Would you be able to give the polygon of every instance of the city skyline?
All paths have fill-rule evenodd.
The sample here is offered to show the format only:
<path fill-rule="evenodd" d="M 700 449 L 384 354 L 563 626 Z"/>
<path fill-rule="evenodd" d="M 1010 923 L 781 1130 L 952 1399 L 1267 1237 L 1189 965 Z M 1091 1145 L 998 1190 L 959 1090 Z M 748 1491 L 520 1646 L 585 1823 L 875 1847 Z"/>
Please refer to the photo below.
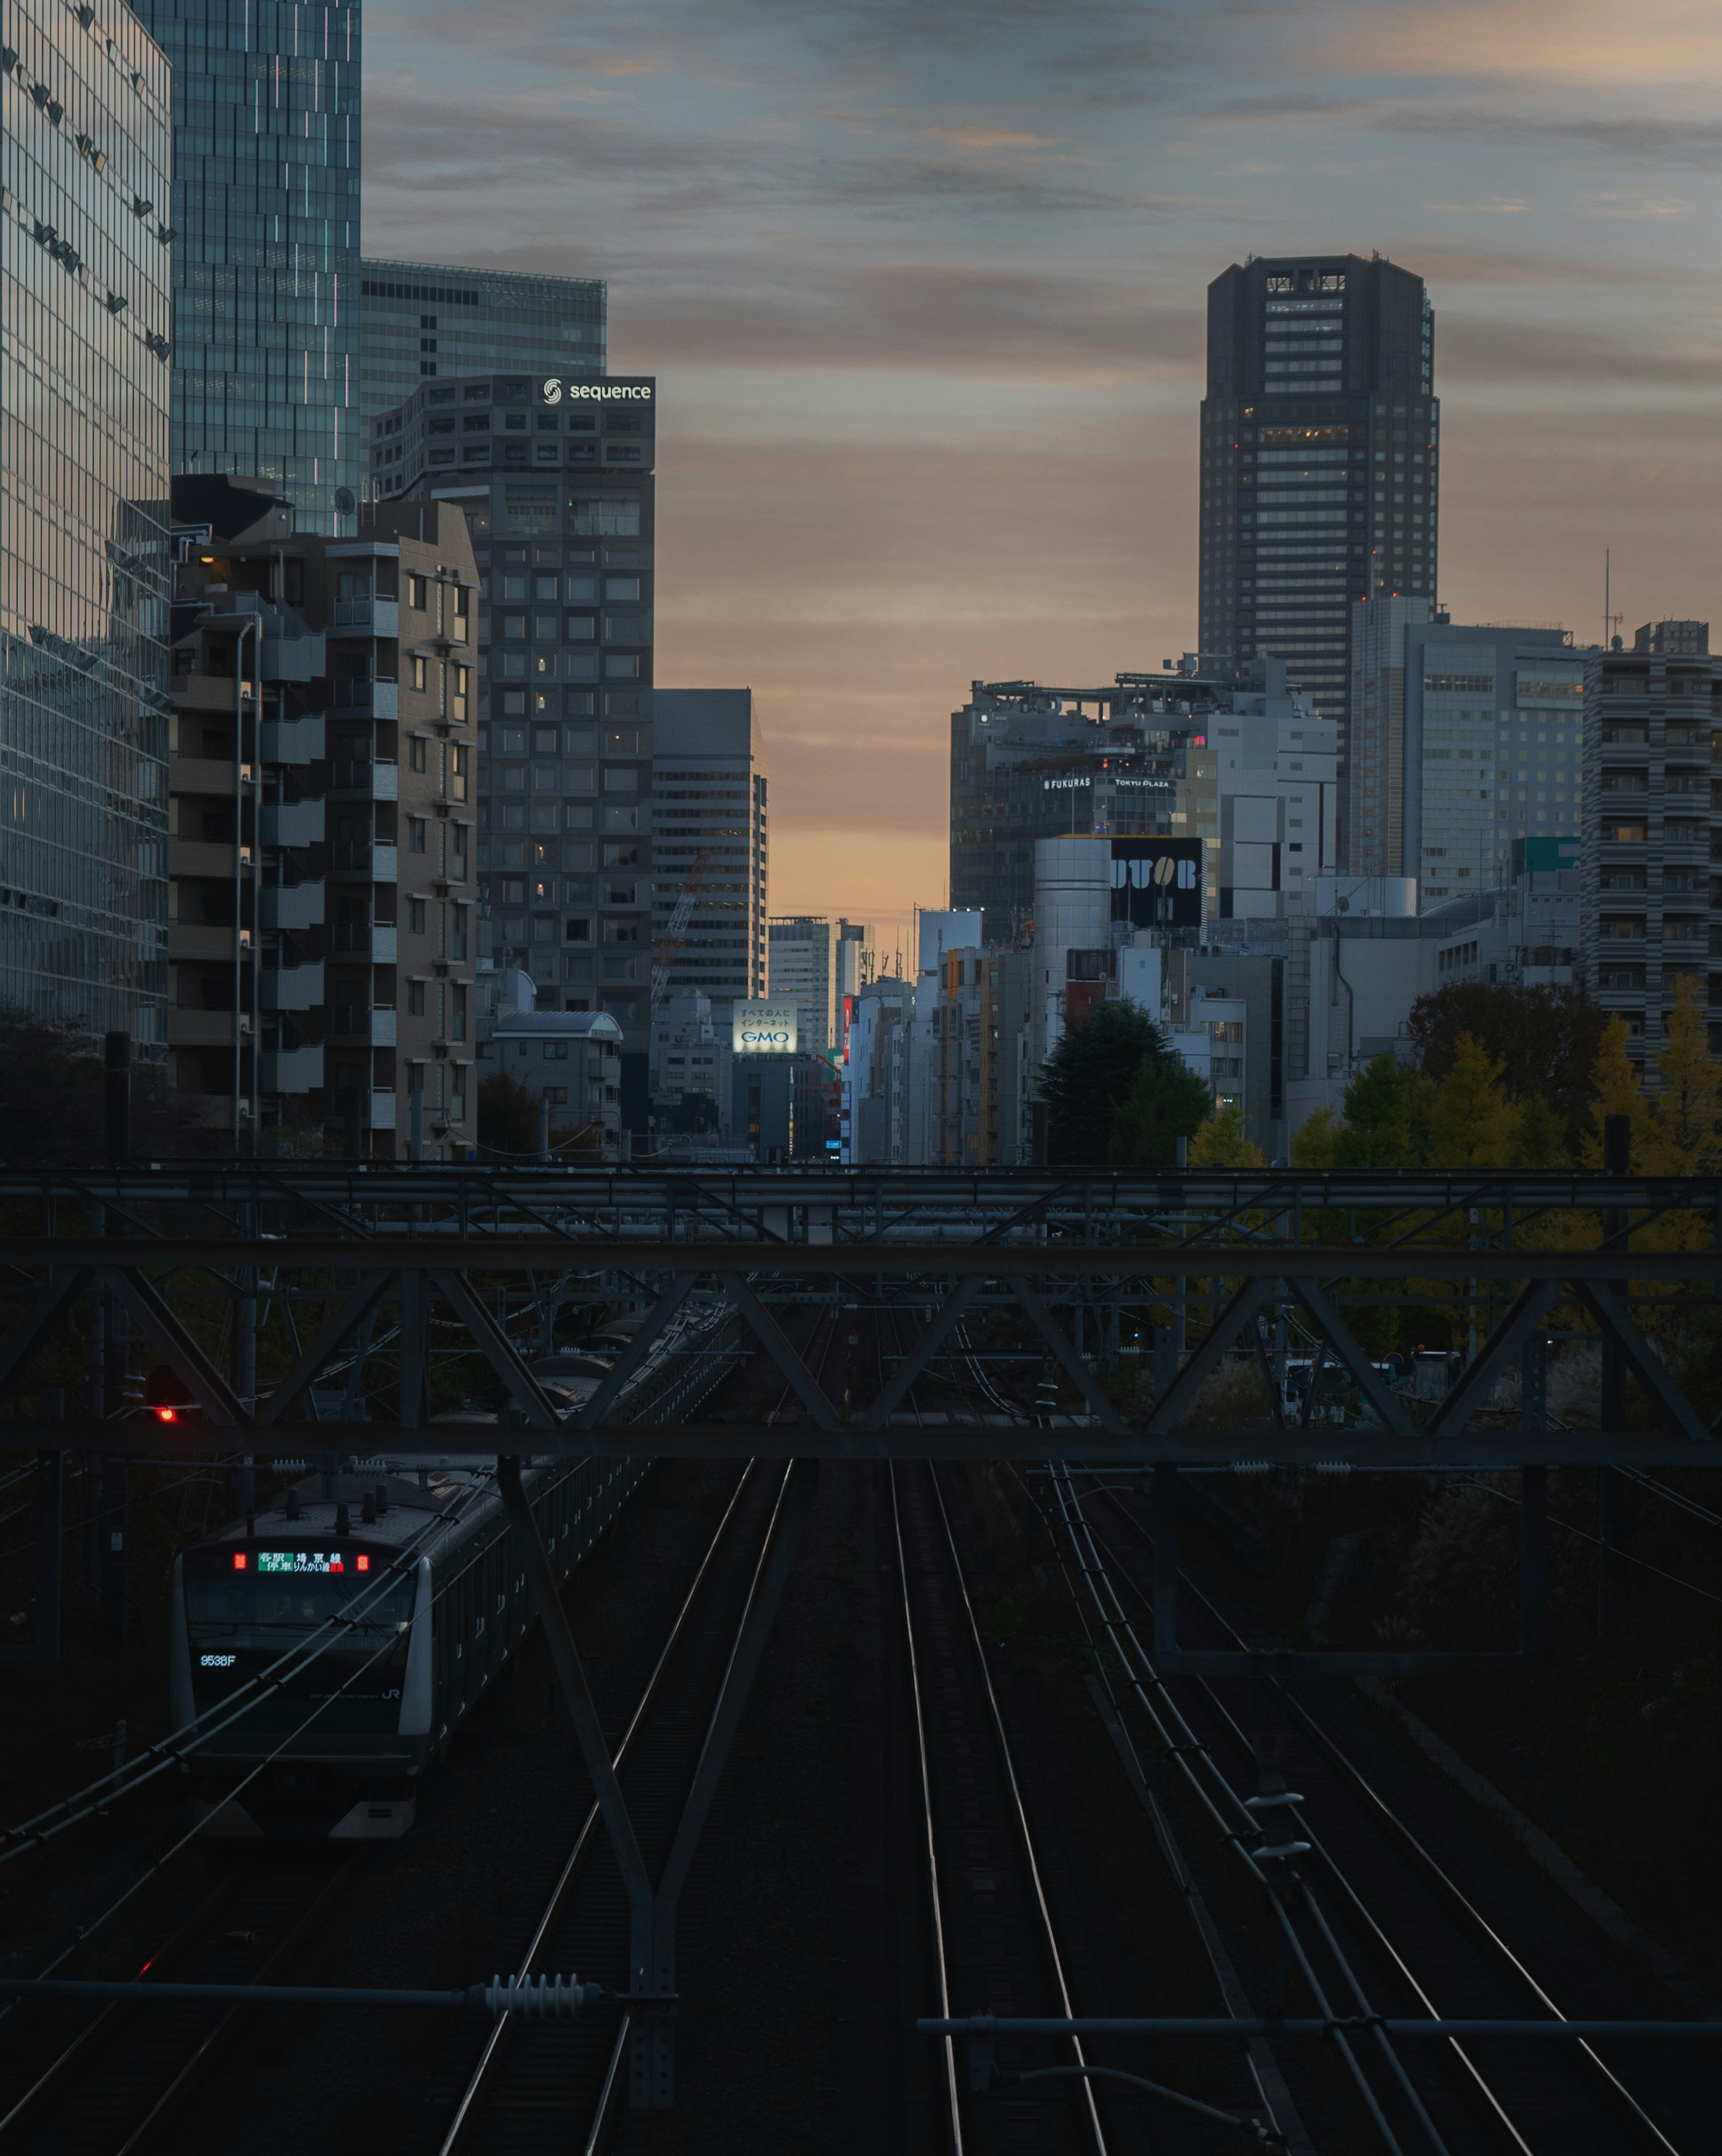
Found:
<path fill-rule="evenodd" d="M 1705 107 L 1719 49 L 1668 7 L 1616 19 L 1593 8 L 1303 8 L 1293 18 L 1086 8 L 1045 22 L 1001 17 L 986 43 L 909 18 L 748 17 L 670 5 L 561 13 L 519 4 L 474 19 L 421 7 L 372 13 L 365 237 L 368 251 L 607 278 L 615 368 L 655 370 L 665 382 L 662 678 L 751 685 L 773 744 L 779 820 L 774 903 L 886 919 L 942 898 L 945 716 L 974 677 L 1089 678 L 1157 663 L 1195 642 L 1199 432 L 1206 284 L 1247 254 L 1377 249 L 1424 276 L 1439 317 L 1444 413 L 1442 592 L 1457 619 L 1562 620 L 1587 642 L 1601 634 L 1603 548 L 1613 549 L 1615 604 L 1630 617 L 1709 613 L 1706 455 L 1690 429 L 1712 394 L 1700 218 L 1722 142 Z"/>

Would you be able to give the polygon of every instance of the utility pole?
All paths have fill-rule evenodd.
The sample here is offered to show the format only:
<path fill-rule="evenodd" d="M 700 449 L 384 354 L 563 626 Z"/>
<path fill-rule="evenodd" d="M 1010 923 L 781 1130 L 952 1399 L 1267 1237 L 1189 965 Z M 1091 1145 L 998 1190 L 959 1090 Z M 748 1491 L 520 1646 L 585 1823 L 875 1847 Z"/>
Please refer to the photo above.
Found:
<path fill-rule="evenodd" d="M 1597 1515 L 1598 1569 L 1596 1624 L 1599 1640 L 1606 1636 L 1618 1614 L 1622 1568 L 1619 1554 L 1624 1539 L 1624 1485 L 1618 1470 L 1606 1466 L 1598 1467 Z M 1606 1332 L 1601 1342 L 1600 1421 L 1602 1431 L 1619 1435 L 1625 1424 L 1625 1360 L 1618 1343 Z M 1631 1122 L 1626 1115 L 1605 1116 L 1603 1127 L 1603 1165 L 1606 1173 L 1625 1177 L 1631 1166 Z M 1603 1209 L 1604 1248 L 1624 1250 L 1627 1240 L 1626 1208 L 1611 1206 Z M 1628 1283 L 1622 1280 L 1609 1282 L 1609 1291 L 1625 1309 Z"/>

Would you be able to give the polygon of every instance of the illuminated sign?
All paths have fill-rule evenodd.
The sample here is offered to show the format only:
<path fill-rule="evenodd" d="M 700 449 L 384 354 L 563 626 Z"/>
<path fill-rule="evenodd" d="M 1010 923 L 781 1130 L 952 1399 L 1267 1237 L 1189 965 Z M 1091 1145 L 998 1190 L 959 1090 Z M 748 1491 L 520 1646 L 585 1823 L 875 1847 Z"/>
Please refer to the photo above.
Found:
<path fill-rule="evenodd" d="M 654 395 L 653 384 L 610 381 L 564 380 L 551 377 L 542 382 L 542 398 L 547 406 L 559 404 L 565 398 L 570 402 L 652 402 Z"/>
<path fill-rule="evenodd" d="M 1093 779 L 1088 775 L 1061 778 L 1051 778 L 1042 780 L 1043 790 L 1066 790 L 1092 787 Z"/>
<path fill-rule="evenodd" d="M 259 1550 L 255 1558 L 259 1573 L 286 1574 L 340 1574 L 344 1573 L 350 1553 L 340 1551 L 326 1552 L 310 1550 Z M 370 1556 L 360 1553 L 353 1560 L 355 1569 L 362 1573 L 370 1570 Z M 244 1559 L 242 1553 L 235 1553 L 234 1569 L 244 1569 Z"/>
<path fill-rule="evenodd" d="M 1202 917 L 1202 840 L 1190 839 L 1118 836 L 1111 841 L 1112 918 L 1133 927 L 1199 926 Z"/>
<path fill-rule="evenodd" d="M 732 1007 L 732 1053 L 736 1055 L 790 1054 L 796 1052 L 798 1041 L 798 1009 L 793 998 L 739 999 Z"/>
<path fill-rule="evenodd" d="M 842 999 L 841 1060 L 846 1065 L 850 1060 L 851 1037 L 859 998 L 851 994 L 846 994 Z"/>

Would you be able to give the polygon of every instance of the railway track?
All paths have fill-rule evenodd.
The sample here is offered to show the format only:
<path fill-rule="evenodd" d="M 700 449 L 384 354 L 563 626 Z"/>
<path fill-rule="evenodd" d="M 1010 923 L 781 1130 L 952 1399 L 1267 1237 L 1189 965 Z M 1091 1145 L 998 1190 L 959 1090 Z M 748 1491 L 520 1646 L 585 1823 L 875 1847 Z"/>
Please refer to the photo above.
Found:
<path fill-rule="evenodd" d="M 90 2015 L 69 2009 L 18 2009 L 19 2032 L 11 2047 L 22 2072 L 0 2115 L 0 2151 L 13 2156 L 129 2156 L 160 2139 L 171 2112 L 193 2082 L 238 2032 L 247 2009 L 116 2001 Z M 341 1856 L 321 1845 L 241 1858 L 195 1904 L 134 1973 L 162 1980 L 251 1984 L 276 1979 L 340 1902 L 363 1859 L 359 1853 Z"/>
<path fill-rule="evenodd" d="M 938 2013 L 979 2011 L 1070 2015 L 1074 2009 L 1020 1786 L 940 1487 L 931 1466 L 894 1466 L 888 1471 L 924 1812 L 924 1860 Z M 1030 2087 L 972 2101 L 954 2044 L 942 2041 L 943 2111 L 952 2149 L 1106 2156 L 1108 2144 L 1081 2043 L 1067 2043 L 1062 2063 L 1078 2070 L 1055 2102 Z M 1018 2071 L 1051 2062 L 1001 2046 L 1000 2066 Z"/>
<path fill-rule="evenodd" d="M 657 1878 L 675 1835 L 720 1691 L 787 1487 L 790 1471 L 754 1462 L 745 1467 L 613 1758 L 649 1876 Z M 627 2097 L 632 2022 L 624 2009 L 592 2012 L 571 2026 L 498 2021 L 458 2100 L 440 2145 L 440 2156 L 522 2156 L 553 2148 L 592 2156 L 616 2134 Z M 572 1970 L 620 1989 L 627 1986 L 630 1913 L 626 1893 L 594 1802 L 586 1813 L 518 1964 L 519 1974 Z M 817 1320 L 812 1363 L 821 1378 L 837 1341 L 835 1314 Z M 788 1388 L 767 1419 L 784 1410 Z"/>
<path fill-rule="evenodd" d="M 1064 1476 L 1066 1507 L 1091 1540 L 1088 1586 L 1102 1611 L 1108 1592 L 1118 1596 L 1113 1636 L 1141 1686 L 1175 1742 L 1200 1743 L 1216 1779 L 1261 1787 L 1264 1767 L 1288 1789 L 1281 1830 L 1308 1845 L 1299 1868 L 1318 1892 L 1337 1948 L 1362 1985 L 1370 2010 L 1391 2015 L 1631 2018 L 1668 2010 L 1560 1914 L 1550 1912 L 1497 1861 L 1488 1881 L 1498 1905 L 1486 1911 L 1466 1830 L 1438 1796 L 1426 1816 L 1407 1817 L 1407 1782 L 1337 1691 L 1319 1683 L 1288 1689 L 1180 1677 L 1160 1686 L 1133 1625 L 1151 1605 L 1152 1537 L 1129 1496 L 1103 1486 L 1079 1502 L 1075 1478 Z M 1713 2139 L 1702 2061 L 1687 2046 L 1570 2044 L 1469 2037 L 1460 2044 L 1406 2046 L 1396 2072 L 1370 2061 L 1385 2146 L 1524 2156 L 1689 2155 Z M 1190 1644 L 1231 1647 L 1257 1644 L 1186 1565 L 1179 1573 Z M 1281 2052 L 1292 2082 L 1303 2077 L 1295 2046 Z M 1104 1510 L 1108 1532 L 1091 1525 L 1092 1511 Z"/>

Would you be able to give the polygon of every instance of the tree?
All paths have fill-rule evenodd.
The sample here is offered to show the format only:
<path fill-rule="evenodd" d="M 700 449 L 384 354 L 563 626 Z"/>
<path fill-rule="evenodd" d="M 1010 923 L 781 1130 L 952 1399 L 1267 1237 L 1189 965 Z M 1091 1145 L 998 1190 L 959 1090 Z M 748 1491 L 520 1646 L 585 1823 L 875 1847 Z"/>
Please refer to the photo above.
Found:
<path fill-rule="evenodd" d="M 43 1021 L 28 1011 L 0 1006 L 0 1157 L 15 1164 L 92 1165 L 103 1160 L 105 1149 L 105 1085 L 103 1043 L 78 1026 Z M 176 1090 L 160 1065 L 139 1058 L 133 1061 L 131 1084 L 131 1150 L 134 1159 L 168 1159 L 193 1153 L 233 1153 L 234 1138 L 230 1117 L 214 1126 L 202 1111 L 212 1104 L 225 1110 L 228 1101 Z"/>
<path fill-rule="evenodd" d="M 1708 1172 L 1719 1165 L 1718 1119 L 1722 1070 L 1709 1051 L 1707 1018 L 1699 1000 L 1700 982 L 1692 975 L 1682 974 L 1678 981 L 1676 1002 L 1664 1021 L 1664 1045 L 1657 1055 L 1659 1084 L 1653 1104 L 1654 1122 L 1643 1162 L 1633 1163 L 1654 1173 L 1683 1174 Z"/>
<path fill-rule="evenodd" d="M 478 1134 L 481 1147 L 491 1154 L 526 1158 L 537 1157 L 540 1123 L 538 1100 L 527 1088 L 501 1070 L 487 1074 L 480 1083 L 477 1097 Z"/>
<path fill-rule="evenodd" d="M 1145 1059 L 1168 1056 L 1158 1028 L 1135 1004 L 1121 998 L 1102 1002 L 1083 1022 L 1067 1029 L 1047 1060 L 1040 1093 L 1048 1109 L 1048 1159 L 1052 1165 L 1098 1163 L 1107 1159 L 1114 1118 Z"/>
<path fill-rule="evenodd" d="M 1448 1070 L 1438 1085 L 1430 1107 L 1428 1165 L 1439 1168 L 1511 1166 L 1521 1117 L 1502 1086 L 1502 1066 L 1473 1035 L 1462 1034 Z"/>
<path fill-rule="evenodd" d="M 1131 1086 L 1114 1116 L 1108 1147 L 1109 1164 L 1121 1168 L 1157 1168 L 1175 1165 L 1178 1137 L 1193 1138 L 1211 1114 L 1212 1103 L 1207 1085 L 1175 1054 L 1164 1051 L 1143 1058 Z"/>
<path fill-rule="evenodd" d="M 1410 1014 L 1408 1030 L 1423 1072 L 1437 1081 L 1446 1076 L 1457 1056 L 1459 1040 L 1468 1034 L 1502 1066 L 1502 1085 L 1515 1103 L 1543 1098 L 1561 1119 L 1575 1151 L 1582 1147 L 1588 1127 L 1592 1073 L 1606 1024 L 1606 1014 L 1584 995 L 1567 988 L 1474 983 L 1455 983 L 1417 999 Z"/>
<path fill-rule="evenodd" d="M 1593 1070 L 1590 1123 L 1581 1150 L 1585 1165 L 1597 1169 L 1603 1165 L 1603 1130 L 1606 1119 L 1615 1115 L 1626 1116 L 1631 1123 L 1633 1164 L 1641 1164 L 1654 1131 L 1648 1105 L 1643 1098 L 1639 1074 L 1626 1051 L 1627 1036 L 1624 1020 L 1615 1017 L 1606 1028 Z"/>
<path fill-rule="evenodd" d="M 1421 1104 L 1416 1075 L 1402 1068 L 1390 1052 L 1374 1058 L 1349 1083 L 1343 1100 L 1343 1121 L 1334 1131 L 1332 1165 L 1341 1168 L 1391 1168 L 1421 1164 L 1420 1132 L 1413 1111 Z"/>
<path fill-rule="evenodd" d="M 1189 1146 L 1188 1160 L 1191 1167 L 1216 1168 L 1259 1168 L 1266 1165 L 1264 1155 L 1246 1136 L 1242 1111 L 1235 1103 L 1216 1111 L 1198 1128 Z"/>
<path fill-rule="evenodd" d="M 1323 1107 L 1312 1112 L 1297 1131 L 1292 1139 L 1291 1156 L 1293 1166 L 1313 1170 L 1326 1170 L 1334 1167 L 1341 1127 L 1332 1110 Z"/>

